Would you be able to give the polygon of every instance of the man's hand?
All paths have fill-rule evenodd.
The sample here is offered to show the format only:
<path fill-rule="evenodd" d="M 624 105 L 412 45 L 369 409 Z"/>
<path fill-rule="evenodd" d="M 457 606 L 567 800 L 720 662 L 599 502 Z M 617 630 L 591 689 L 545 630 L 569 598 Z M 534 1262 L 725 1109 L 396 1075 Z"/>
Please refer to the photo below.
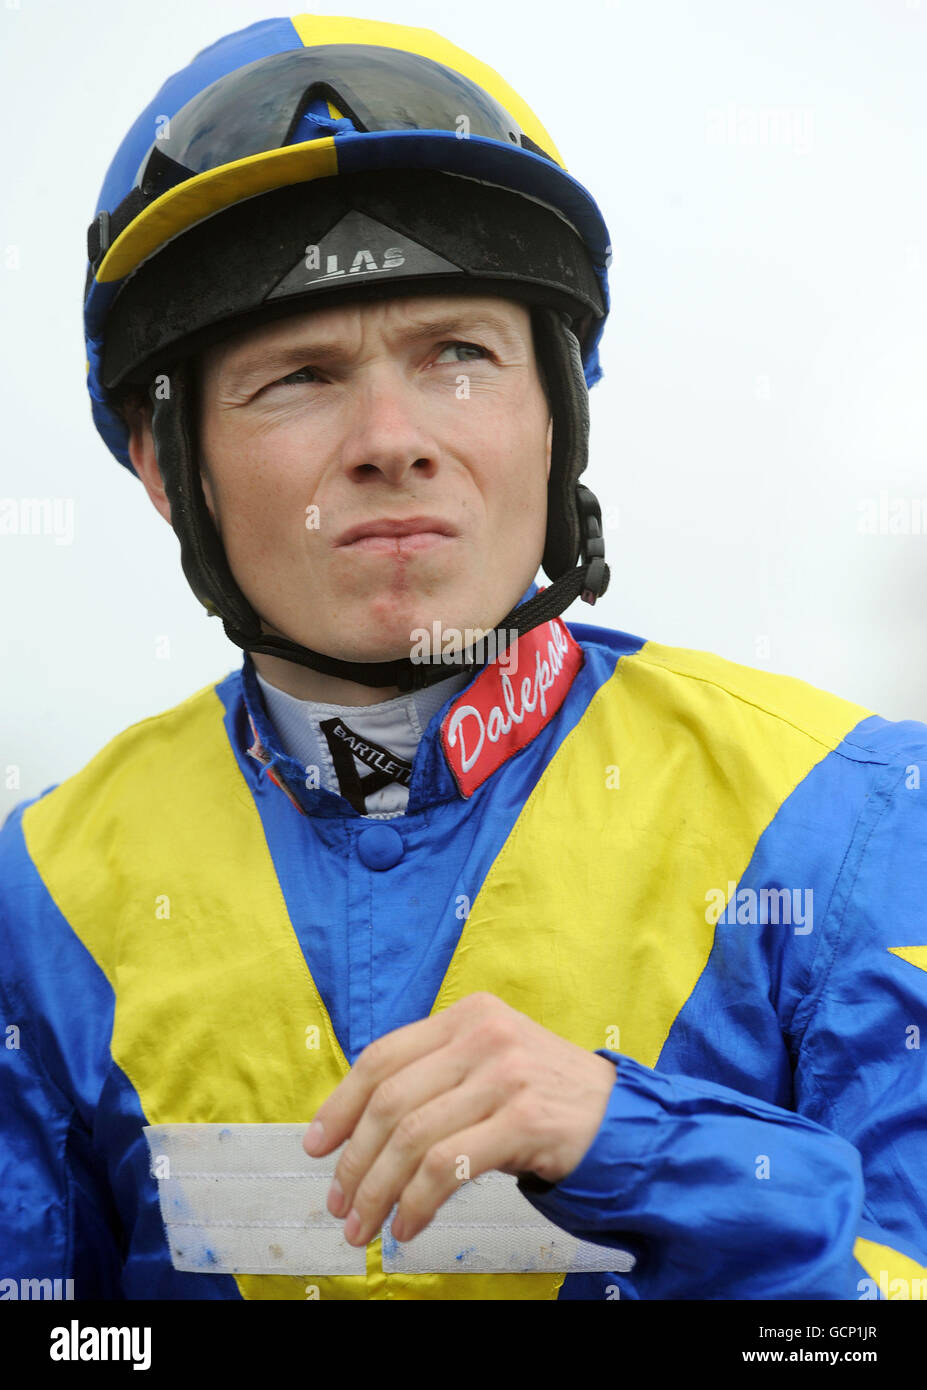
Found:
<path fill-rule="evenodd" d="M 409 1241 L 427 1227 L 444 1201 L 465 1181 L 492 1169 L 515 1175 L 530 1171 L 547 1182 L 558 1182 L 580 1164 L 600 1128 L 615 1081 L 615 1064 L 557 1036 L 491 994 L 476 992 L 438 1014 L 396 1030 L 366 1047 L 345 1079 L 319 1109 L 303 1140 L 306 1153 L 320 1157 L 350 1139 L 337 1163 L 327 1209 L 338 1218 L 348 1213 L 344 1231 L 349 1244 L 363 1246 L 377 1233 L 397 1200 L 400 1206 L 391 1229 L 397 1239 Z"/>

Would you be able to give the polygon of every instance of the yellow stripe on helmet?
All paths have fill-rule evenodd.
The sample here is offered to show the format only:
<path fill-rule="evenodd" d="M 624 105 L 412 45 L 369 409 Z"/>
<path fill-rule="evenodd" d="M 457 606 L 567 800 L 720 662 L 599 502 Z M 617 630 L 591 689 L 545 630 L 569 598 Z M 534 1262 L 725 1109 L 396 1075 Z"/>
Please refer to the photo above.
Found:
<path fill-rule="evenodd" d="M 337 156 L 332 135 L 318 139 L 255 154 L 198 174 L 169 190 L 139 214 L 116 239 L 105 255 L 96 276 L 99 284 L 118 280 L 127 275 L 171 238 L 212 214 L 252 196 L 294 183 L 333 176 L 337 173 Z"/>
<path fill-rule="evenodd" d="M 565 165 L 549 133 L 532 110 L 497 71 L 433 31 L 383 21 L 302 14 L 291 17 L 291 22 L 305 47 L 332 44 L 362 44 L 402 50 L 428 58 L 453 70 L 481 87 L 501 105 L 518 123 L 523 131 L 564 169 Z"/>

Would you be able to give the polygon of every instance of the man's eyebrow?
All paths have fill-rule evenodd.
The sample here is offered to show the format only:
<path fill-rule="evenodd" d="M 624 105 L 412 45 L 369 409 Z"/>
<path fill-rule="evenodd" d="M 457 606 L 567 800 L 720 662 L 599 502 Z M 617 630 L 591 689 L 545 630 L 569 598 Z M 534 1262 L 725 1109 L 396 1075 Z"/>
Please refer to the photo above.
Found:
<path fill-rule="evenodd" d="M 299 366 L 312 361 L 337 363 L 348 361 L 354 356 L 352 351 L 342 346 L 337 338 L 331 334 L 315 336 L 311 329 L 291 343 L 242 351 L 237 359 L 233 356 L 222 374 L 239 379 L 294 364 Z M 524 346 L 523 340 L 510 321 L 490 313 L 462 311 L 400 329 L 395 337 L 411 343 L 434 337 L 459 335 L 463 333 L 488 331 L 497 333 L 507 348 L 516 351 Z"/>

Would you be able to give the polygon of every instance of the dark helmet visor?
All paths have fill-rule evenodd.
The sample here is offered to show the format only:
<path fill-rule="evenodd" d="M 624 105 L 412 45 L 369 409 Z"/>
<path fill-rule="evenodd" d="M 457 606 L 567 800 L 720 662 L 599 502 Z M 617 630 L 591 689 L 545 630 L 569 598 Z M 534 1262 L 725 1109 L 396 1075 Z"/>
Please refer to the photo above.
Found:
<path fill-rule="evenodd" d="M 521 128 L 514 118 L 477 84 L 441 63 L 415 53 L 369 45 L 338 44 L 297 50 L 262 58 L 218 80 L 191 100 L 164 125 L 140 165 L 134 187 L 115 210 L 100 213 L 88 229 L 88 255 L 94 270 L 108 247 L 142 210 L 171 188 L 196 175 L 289 144 L 305 110 L 316 98 L 327 98 L 359 132 L 435 130 L 488 138 L 526 149 L 556 164 Z"/>
<path fill-rule="evenodd" d="M 170 137 L 156 142 L 162 153 L 196 174 L 248 156 L 289 144 L 304 108 L 316 97 L 326 97 L 361 132 L 390 131 L 408 129 L 458 131 L 520 145 L 525 133 L 504 108 L 476 84 L 446 66 L 424 56 L 376 46 L 343 44 L 296 50 L 260 59 L 219 80 L 188 102 L 170 122 Z M 137 183 L 144 183 L 145 158 Z"/>

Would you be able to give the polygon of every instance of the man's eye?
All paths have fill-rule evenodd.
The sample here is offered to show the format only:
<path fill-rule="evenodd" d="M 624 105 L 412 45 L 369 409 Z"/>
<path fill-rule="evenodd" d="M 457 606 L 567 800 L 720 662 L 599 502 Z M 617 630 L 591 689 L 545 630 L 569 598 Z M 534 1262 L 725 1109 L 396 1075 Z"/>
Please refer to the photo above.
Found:
<path fill-rule="evenodd" d="M 487 349 L 479 345 L 472 343 L 460 341 L 455 341 L 444 345 L 441 350 L 439 357 L 449 350 L 463 349 L 481 354 L 485 357 L 489 355 Z"/>
<path fill-rule="evenodd" d="M 301 384 L 306 378 L 307 374 L 315 375 L 315 370 L 307 366 L 301 368 L 274 382 L 273 385 L 288 384 Z"/>
<path fill-rule="evenodd" d="M 306 384 L 310 378 L 318 379 L 316 369 L 305 366 L 273 382 L 272 386 Z M 450 350 L 468 352 L 478 354 L 484 358 L 489 356 L 488 350 L 477 344 L 461 341 L 455 341 L 443 345 L 439 358 Z M 463 360 L 475 360 L 472 358 L 467 358 Z"/>

